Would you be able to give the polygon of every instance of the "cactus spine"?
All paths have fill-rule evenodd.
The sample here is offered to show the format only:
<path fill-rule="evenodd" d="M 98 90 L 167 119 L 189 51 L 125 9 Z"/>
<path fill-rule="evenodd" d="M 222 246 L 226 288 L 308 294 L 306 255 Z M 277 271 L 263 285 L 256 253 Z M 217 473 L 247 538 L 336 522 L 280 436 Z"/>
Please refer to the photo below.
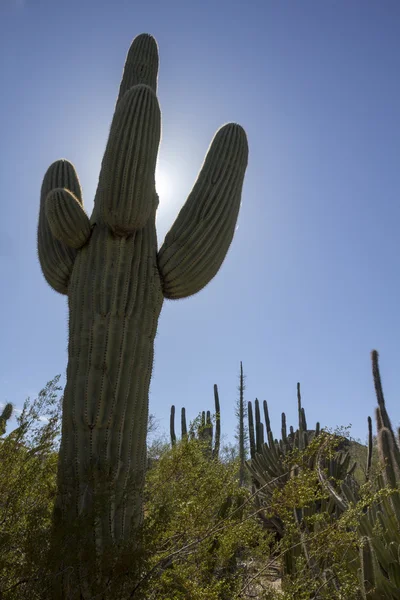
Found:
<path fill-rule="evenodd" d="M 143 481 L 146 461 L 146 436 L 149 385 L 152 371 L 154 339 L 164 298 L 177 299 L 187 297 L 201 290 L 218 272 L 232 240 L 240 205 L 242 185 L 247 164 L 248 149 L 245 131 L 233 122 L 220 128 L 214 138 L 192 191 L 158 252 L 155 222 L 158 199 L 155 183 L 155 170 L 161 130 L 161 114 L 156 94 L 158 65 L 158 48 L 153 36 L 144 34 L 135 38 L 128 53 L 111 128 L 102 163 L 92 217 L 85 214 L 78 177 L 72 164 L 65 160 L 58 160 L 49 167 L 42 183 L 38 231 L 38 254 L 44 277 L 53 289 L 68 296 L 69 314 L 69 335 L 67 381 L 64 395 L 62 437 L 59 459 L 56 525 L 73 523 L 78 514 L 89 514 L 97 496 L 100 483 L 105 476 L 112 481 L 113 494 L 107 511 L 95 533 L 95 544 L 100 554 L 107 543 L 125 540 L 141 521 Z M 133 496 L 126 500 L 127 487 L 130 480 L 136 482 Z"/>

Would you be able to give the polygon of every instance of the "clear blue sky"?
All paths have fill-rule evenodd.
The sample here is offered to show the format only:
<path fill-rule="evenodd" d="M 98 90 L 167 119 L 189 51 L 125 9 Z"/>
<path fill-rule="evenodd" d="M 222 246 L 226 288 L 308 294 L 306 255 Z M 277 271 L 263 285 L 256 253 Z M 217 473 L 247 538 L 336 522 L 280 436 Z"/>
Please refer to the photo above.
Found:
<path fill-rule="evenodd" d="M 250 155 L 238 228 L 228 256 L 216 278 L 200 293 L 189 299 L 163 304 L 156 341 L 150 408 L 167 431 L 170 405 L 185 406 L 190 419 L 203 409 L 213 409 L 213 383 L 219 384 L 223 432 L 232 440 L 240 360 L 247 376 L 246 400 L 268 399 L 274 428 L 278 434 L 282 409 L 291 423 L 296 421 L 296 381 L 300 381 L 310 427 L 317 420 L 329 427 L 352 424 L 354 437 L 365 439 L 367 414 L 372 414 L 376 403 L 370 368 L 370 350 L 378 349 L 387 404 L 395 425 L 400 419 L 398 407 L 400 351 L 400 169 L 400 3 L 396 0 L 241 0 L 181 0 L 134 2 L 130 0 L 2 0 L 0 4 L 1 125 L 0 164 L 1 203 L 0 236 L 1 293 L 0 298 L 0 402 L 11 401 L 19 408 L 27 395 L 34 395 L 57 373 L 65 374 L 67 355 L 67 299 L 51 290 L 43 278 L 37 258 L 36 231 L 41 180 L 49 164 L 62 156 L 74 162 L 82 183 L 86 207 L 91 211 L 99 170 L 127 50 L 134 36 L 145 31 L 157 37 L 160 53 L 159 95 L 163 116 L 163 134 L 160 153 L 160 201 L 158 228 L 160 244 L 191 188 L 213 134 L 220 125 L 231 120 L 241 123 L 248 132 Z"/>

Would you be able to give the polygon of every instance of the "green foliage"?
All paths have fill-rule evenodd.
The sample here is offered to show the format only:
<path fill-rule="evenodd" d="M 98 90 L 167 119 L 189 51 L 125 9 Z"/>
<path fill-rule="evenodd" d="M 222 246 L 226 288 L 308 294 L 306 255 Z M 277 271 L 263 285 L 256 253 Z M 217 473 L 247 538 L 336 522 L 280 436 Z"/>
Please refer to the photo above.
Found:
<path fill-rule="evenodd" d="M 400 534 L 399 445 L 386 410 L 375 352 L 373 356 L 373 369 L 378 398 L 377 423 L 378 467 L 373 465 L 373 434 L 369 427 L 369 448 L 352 443 L 346 430 L 309 432 L 299 396 L 299 428 L 288 432 L 283 418 L 280 441 L 274 439 L 269 421 L 268 406 L 264 406 L 267 441 L 258 453 L 255 439 L 251 470 L 254 487 L 239 485 L 240 457 L 232 447 L 222 447 L 219 459 L 212 457 L 207 434 L 191 439 L 186 435 L 171 448 L 167 440 L 155 436 L 157 425 L 153 415 L 147 420 L 150 437 L 142 525 L 122 543 L 117 542 L 106 547 L 101 564 L 88 541 L 91 529 L 102 525 L 112 497 L 113 479 L 104 481 L 109 486 L 94 506 L 93 521 L 81 514 L 65 533 L 64 546 L 55 544 L 52 517 L 56 495 L 57 452 L 60 429 L 60 408 L 58 378 L 49 383 L 34 402 L 27 401 L 18 420 L 18 428 L 0 440 L 0 599 L 53 600 L 54 581 L 60 576 L 58 556 L 63 555 L 66 571 L 63 576 L 69 598 L 77 597 L 85 583 L 89 600 L 213 599 L 302 600 L 394 600 L 400 597 Z M 352 457 L 359 454 L 366 466 L 362 482 L 355 478 Z M 79 555 L 67 539 L 82 539 Z M 281 535 L 271 534 L 271 524 L 279 524 Z M 262 424 L 258 405 L 255 412 L 255 421 Z M 131 480 L 127 486 L 127 495 L 136 484 Z M 204 414 L 206 426 L 211 417 Z"/>
<path fill-rule="evenodd" d="M 17 418 L 17 428 L 0 441 L 0 597 L 10 600 L 42 598 L 46 583 L 46 561 L 50 543 L 52 511 L 56 488 L 57 455 L 60 424 L 59 375 L 46 385 L 35 400 L 26 400 L 21 413 Z"/>
<path fill-rule="evenodd" d="M 224 463 L 208 459 L 203 449 L 201 440 L 183 441 L 161 456 L 155 467 L 149 471 L 146 486 L 145 519 L 145 546 L 149 555 L 148 567 L 150 574 L 143 577 L 143 592 L 145 598 L 234 598 L 248 574 L 247 562 L 257 557 L 264 560 L 268 553 L 268 540 L 254 512 L 249 492 L 238 485 L 237 474 L 238 462 Z"/>

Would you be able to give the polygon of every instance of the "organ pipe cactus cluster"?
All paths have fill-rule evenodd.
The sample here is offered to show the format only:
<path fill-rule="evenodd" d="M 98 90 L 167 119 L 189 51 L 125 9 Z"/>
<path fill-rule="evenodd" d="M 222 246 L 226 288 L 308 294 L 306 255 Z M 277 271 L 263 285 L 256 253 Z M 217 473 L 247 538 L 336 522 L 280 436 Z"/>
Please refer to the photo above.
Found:
<path fill-rule="evenodd" d="M 213 434 L 213 425 L 210 411 L 203 411 L 197 425 L 197 433 L 198 439 L 206 443 L 206 451 L 213 458 L 218 458 L 219 454 L 221 433 L 220 410 L 219 394 L 217 385 L 215 383 L 214 387 L 215 419 L 216 423 L 215 428 L 215 437 Z M 176 445 L 175 420 L 175 406 L 172 404 L 170 415 L 170 437 L 172 446 Z M 188 436 L 185 407 L 181 408 L 181 440 L 186 439 Z M 195 426 L 192 424 L 189 431 L 189 439 L 195 439 Z M 213 437 L 214 437 L 214 447 L 213 444 Z"/>
<path fill-rule="evenodd" d="M 264 426 L 261 419 L 259 400 L 255 400 L 254 421 L 252 403 L 248 403 L 249 434 L 251 459 L 246 464 L 252 477 L 253 488 L 260 517 L 263 521 L 266 528 L 275 534 L 277 541 L 285 535 L 285 528 L 282 520 L 269 509 L 275 490 L 282 490 L 291 477 L 296 477 L 305 465 L 310 471 L 318 467 L 327 472 L 329 478 L 340 480 L 349 479 L 354 471 L 356 464 L 350 465 L 351 458 L 349 452 L 338 450 L 330 460 L 319 459 L 319 455 L 314 452 L 307 457 L 306 463 L 301 465 L 289 464 L 293 452 L 306 450 L 314 438 L 321 435 L 319 422 L 314 430 L 308 430 L 305 412 L 301 404 L 300 384 L 297 384 L 298 416 L 298 429 L 291 428 L 287 432 L 286 415 L 282 412 L 281 423 L 281 440 L 275 439 L 271 427 L 267 401 L 264 400 L 263 405 L 266 428 L 266 439 L 264 443 Z M 315 502 L 306 507 L 294 509 L 294 516 L 300 532 L 298 540 L 294 540 L 291 549 L 284 554 L 284 572 L 291 575 L 296 571 L 297 559 L 301 554 L 305 558 L 310 569 L 315 576 L 319 575 L 319 566 L 309 559 L 309 554 L 302 530 L 307 520 L 314 515 L 324 512 L 333 517 L 338 514 L 339 509 L 335 501 L 328 494 L 328 499 Z"/>
<path fill-rule="evenodd" d="M 128 52 L 113 119 L 103 159 L 91 218 L 85 211 L 78 177 L 72 164 L 66 160 L 58 160 L 49 167 L 42 183 L 38 232 L 38 254 L 44 277 L 53 289 L 68 297 L 69 315 L 69 335 L 67 380 L 63 402 L 62 438 L 59 459 L 56 519 L 68 524 L 80 514 L 89 513 L 102 478 L 106 473 L 112 483 L 113 495 L 109 499 L 107 512 L 95 533 L 96 547 L 101 550 L 106 543 L 125 539 L 141 520 L 143 479 L 145 470 L 148 394 L 153 362 L 153 349 L 158 319 L 164 299 L 181 299 L 196 293 L 209 283 L 221 266 L 233 237 L 241 200 L 242 186 L 248 159 L 248 146 L 244 129 L 233 122 L 217 130 L 193 189 L 158 251 L 155 218 L 159 200 L 156 192 L 155 171 L 161 132 L 161 115 L 157 97 L 158 48 L 153 36 L 143 34 L 135 38 Z M 131 478 L 137 483 L 134 495 L 127 501 L 124 495 Z"/>
<path fill-rule="evenodd" d="M 394 431 L 385 405 L 378 360 L 378 353 L 374 350 L 371 355 L 373 376 L 378 405 L 376 412 L 378 456 L 382 472 L 378 475 L 376 484 L 379 500 L 368 505 L 359 523 L 360 547 L 358 573 L 362 595 L 365 600 L 394 600 L 400 598 L 400 490 L 400 438 Z M 360 498 L 359 494 L 344 483 L 341 489 L 341 495 L 332 491 L 326 480 L 321 479 L 337 504 L 346 508 L 356 505 Z M 371 419 L 368 418 L 369 439 L 367 465 L 368 476 L 371 467 L 372 445 L 372 436 Z"/>

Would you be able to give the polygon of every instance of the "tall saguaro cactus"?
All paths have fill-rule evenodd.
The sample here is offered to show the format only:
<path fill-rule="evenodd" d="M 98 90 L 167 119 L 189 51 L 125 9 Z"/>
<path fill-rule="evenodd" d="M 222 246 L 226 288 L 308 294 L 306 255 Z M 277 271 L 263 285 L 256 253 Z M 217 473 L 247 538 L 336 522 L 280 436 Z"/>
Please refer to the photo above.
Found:
<path fill-rule="evenodd" d="M 158 251 L 155 222 L 158 200 L 155 181 L 155 170 L 161 130 L 161 114 L 156 94 L 158 67 L 158 46 L 152 35 L 142 34 L 134 39 L 128 54 L 107 144 L 102 163 L 92 216 L 88 217 L 85 212 L 78 177 L 72 164 L 66 160 L 58 160 L 49 167 L 42 184 L 38 232 L 38 253 L 44 277 L 53 289 L 68 296 L 69 314 L 69 335 L 67 380 L 63 403 L 62 439 L 59 457 L 57 518 L 67 524 L 78 515 L 89 513 L 102 477 L 107 474 L 113 482 L 108 511 L 95 533 L 96 547 L 102 549 L 106 542 L 124 540 L 141 520 L 142 493 L 145 465 L 148 394 L 153 362 L 153 349 L 158 319 L 164 298 L 179 299 L 198 293 L 219 270 L 232 240 L 240 205 L 242 188 L 248 157 L 247 139 L 242 127 L 234 123 L 226 124 L 217 131 L 190 195 Z M 123 497 L 131 478 L 136 482 L 136 494 L 128 501 Z"/>

